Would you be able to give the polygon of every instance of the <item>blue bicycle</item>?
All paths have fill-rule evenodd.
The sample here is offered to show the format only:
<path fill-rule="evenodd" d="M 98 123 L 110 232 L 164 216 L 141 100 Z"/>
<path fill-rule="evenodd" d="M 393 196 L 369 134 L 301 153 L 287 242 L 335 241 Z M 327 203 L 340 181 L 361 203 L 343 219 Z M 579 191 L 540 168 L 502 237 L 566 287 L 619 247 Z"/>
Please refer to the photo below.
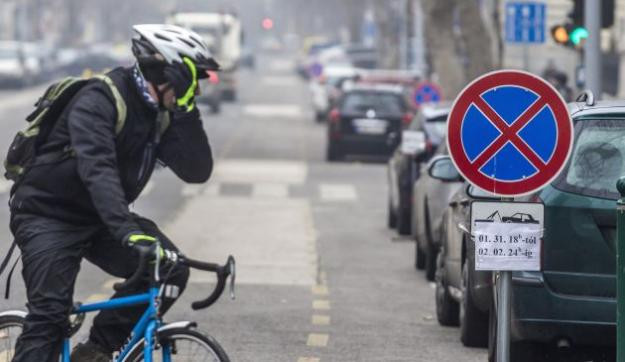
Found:
<path fill-rule="evenodd" d="M 150 276 L 150 286 L 147 293 L 87 304 L 76 304 L 72 312 L 75 317 L 71 321 L 71 327 L 63 343 L 61 362 L 70 362 L 70 338 L 78 331 L 84 320 L 85 313 L 108 309 L 118 309 L 147 303 L 146 310 L 133 329 L 127 343 L 113 360 L 117 362 L 160 361 L 164 362 L 203 361 L 230 362 L 229 357 L 215 339 L 196 330 L 197 323 L 190 321 L 181 321 L 170 323 L 163 323 L 159 311 L 162 297 L 174 292 L 166 285 L 166 277 L 161 278 L 159 271 L 160 265 L 163 259 L 172 264 L 180 263 L 191 268 L 217 273 L 217 282 L 215 288 L 207 299 L 192 303 L 192 308 L 196 310 L 207 308 L 219 299 L 225 288 L 228 276 L 230 276 L 230 296 L 234 300 L 235 263 L 234 258 L 229 256 L 225 265 L 212 264 L 190 259 L 178 252 L 165 251 L 163 257 L 154 251 L 160 249 L 155 246 L 151 247 L 136 247 L 139 254 L 139 266 L 133 275 L 125 281 L 114 285 L 114 290 L 123 290 L 140 282 L 147 272 Z M 15 348 L 15 343 L 22 330 L 26 312 L 15 310 L 0 313 L 0 362 L 11 361 Z"/>

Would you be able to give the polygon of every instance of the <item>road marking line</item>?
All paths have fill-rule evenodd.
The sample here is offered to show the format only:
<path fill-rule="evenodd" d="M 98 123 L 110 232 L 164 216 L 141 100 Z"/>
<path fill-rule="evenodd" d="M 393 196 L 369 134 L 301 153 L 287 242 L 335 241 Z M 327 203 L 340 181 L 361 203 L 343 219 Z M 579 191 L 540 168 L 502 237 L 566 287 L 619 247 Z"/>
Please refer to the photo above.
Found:
<path fill-rule="evenodd" d="M 330 316 L 322 315 L 312 315 L 312 319 L 311 321 L 313 325 L 329 325 L 330 323 Z"/>
<path fill-rule="evenodd" d="M 307 346 L 314 347 L 326 347 L 328 343 L 329 338 L 328 334 L 311 333 L 308 335 Z"/>
<path fill-rule="evenodd" d="M 243 113 L 246 115 L 256 117 L 266 117 L 264 118 L 272 117 L 295 118 L 303 118 L 303 111 L 299 105 L 289 104 L 249 104 L 243 107 Z"/>
<path fill-rule="evenodd" d="M 213 179 L 219 182 L 262 183 L 301 184 L 306 181 L 308 173 L 308 165 L 304 162 L 300 161 L 280 160 L 262 160 L 264 161 L 245 159 L 229 159 L 218 162 L 213 173 Z"/>
<path fill-rule="evenodd" d="M 314 300 L 313 303 L 313 309 L 318 310 L 329 310 L 331 309 L 330 305 L 330 301 L 326 300 Z"/>
<path fill-rule="evenodd" d="M 328 289 L 326 285 L 313 285 L 311 289 L 312 289 L 312 293 L 315 295 L 324 296 L 328 295 Z"/>
<path fill-rule="evenodd" d="M 299 358 L 298 358 L 297 362 L 320 362 L 320 360 L 319 358 L 309 357 L 301 357 Z"/>
<path fill-rule="evenodd" d="M 104 301 L 110 299 L 111 296 L 106 294 L 98 293 L 96 293 L 91 295 L 83 302 L 89 303 L 101 301 Z"/>
<path fill-rule="evenodd" d="M 181 195 L 184 197 L 192 197 L 201 194 L 205 186 L 204 185 L 190 184 L 186 184 L 182 187 L 181 191 Z"/>
<path fill-rule="evenodd" d="M 218 196 L 220 191 L 220 184 L 215 182 L 212 183 L 207 185 L 204 189 L 202 193 L 202 195 L 213 196 Z"/>
<path fill-rule="evenodd" d="M 357 193 L 355 187 L 349 184 L 321 184 L 319 186 L 320 196 L 322 201 L 354 201 L 358 199 Z"/>
<path fill-rule="evenodd" d="M 255 197 L 270 197 L 283 198 L 288 197 L 288 184 L 270 183 L 258 183 L 253 185 L 252 196 Z"/>

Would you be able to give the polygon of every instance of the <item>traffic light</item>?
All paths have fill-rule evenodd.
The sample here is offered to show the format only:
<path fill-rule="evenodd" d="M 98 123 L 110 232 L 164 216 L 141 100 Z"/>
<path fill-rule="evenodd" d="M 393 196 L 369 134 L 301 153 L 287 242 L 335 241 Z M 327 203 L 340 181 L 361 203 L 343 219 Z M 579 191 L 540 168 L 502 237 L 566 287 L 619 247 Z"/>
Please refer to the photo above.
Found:
<path fill-rule="evenodd" d="M 270 18 L 267 17 L 262 20 L 262 28 L 265 30 L 269 30 L 273 29 L 274 25 L 274 21 Z"/>
<path fill-rule="evenodd" d="M 601 1 L 601 14 L 602 18 L 601 25 L 602 28 L 608 28 L 614 25 L 615 4 L 615 0 L 574 0 L 574 5 L 572 10 L 569 14 L 569 18 L 570 18 L 573 24 L 580 25 L 584 24 L 584 1 Z"/>
<path fill-rule="evenodd" d="M 577 26 L 569 23 L 567 24 L 554 25 L 551 29 L 552 36 L 555 42 L 562 45 L 570 47 L 575 48 L 581 47 L 582 40 L 586 39 L 589 34 L 587 29 L 582 26 Z"/>

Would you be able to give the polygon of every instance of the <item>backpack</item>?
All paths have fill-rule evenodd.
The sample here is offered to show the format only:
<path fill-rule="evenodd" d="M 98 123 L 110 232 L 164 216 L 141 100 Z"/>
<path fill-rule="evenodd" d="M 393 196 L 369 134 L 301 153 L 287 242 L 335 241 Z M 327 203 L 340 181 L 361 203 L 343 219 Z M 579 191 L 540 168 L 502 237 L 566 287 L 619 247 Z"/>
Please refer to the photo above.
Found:
<path fill-rule="evenodd" d="M 49 86 L 45 92 L 35 104 L 35 110 L 25 118 L 29 125 L 16 134 L 9 148 L 4 162 L 5 172 L 4 177 L 17 183 L 26 170 L 35 161 L 35 156 L 49 160 L 60 159 L 71 154 L 71 148 L 67 147 L 63 150 L 42 155 L 37 154 L 37 149 L 45 142 L 55 123 L 75 95 L 89 82 L 93 79 L 98 79 L 106 84 L 113 95 L 117 112 L 117 118 L 115 128 L 115 135 L 119 134 L 123 128 L 126 120 L 127 110 L 126 103 L 111 78 L 105 75 L 98 75 L 90 79 L 71 77 L 67 77 Z M 161 136 L 169 125 L 169 119 L 167 111 L 159 115 L 159 132 Z"/>

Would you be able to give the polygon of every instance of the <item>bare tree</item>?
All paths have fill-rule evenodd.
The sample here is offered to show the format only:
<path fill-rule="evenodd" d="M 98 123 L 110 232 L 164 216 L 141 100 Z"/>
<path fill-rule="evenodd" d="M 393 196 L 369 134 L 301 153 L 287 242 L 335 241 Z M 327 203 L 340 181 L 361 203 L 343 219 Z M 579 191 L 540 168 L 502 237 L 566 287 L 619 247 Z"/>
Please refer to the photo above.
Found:
<path fill-rule="evenodd" d="M 484 73 L 489 71 L 498 66 L 499 62 L 497 52 L 493 50 L 498 48 L 498 33 L 498 26 L 488 26 L 484 23 L 495 24 L 497 19 L 484 18 L 497 15 L 482 10 L 481 6 L 482 2 L 475 0 L 424 0 L 423 4 L 426 20 L 426 39 L 430 63 L 440 83 L 447 98 L 452 98 L 471 80 Z"/>

